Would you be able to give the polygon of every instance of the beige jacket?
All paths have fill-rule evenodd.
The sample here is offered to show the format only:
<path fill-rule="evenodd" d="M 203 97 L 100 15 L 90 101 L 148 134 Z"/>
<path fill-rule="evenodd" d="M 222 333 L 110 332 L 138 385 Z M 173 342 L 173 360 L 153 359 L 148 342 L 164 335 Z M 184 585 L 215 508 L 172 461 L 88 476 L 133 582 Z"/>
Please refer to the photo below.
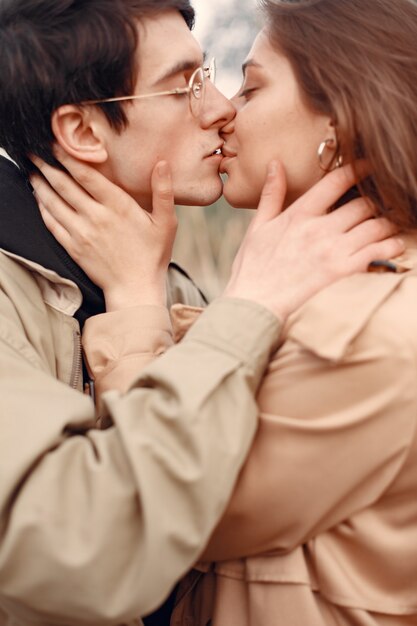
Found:
<path fill-rule="evenodd" d="M 224 509 L 255 430 L 257 412 L 253 397 L 274 341 L 278 340 L 278 322 L 269 312 L 255 305 L 225 300 L 213 304 L 181 344 L 147 368 L 126 397 L 114 392 L 108 393 L 103 406 L 113 425 L 105 431 L 94 430 L 95 414 L 92 400 L 81 392 L 79 328 L 73 317 L 82 297 L 75 284 L 21 258 L 0 251 L 0 626 L 132 624 L 160 603 L 175 581 L 194 563 Z M 150 341 L 145 341 L 144 352 L 153 353 L 155 337 L 149 332 Z M 140 327 L 143 311 L 134 309 L 136 324 Z M 164 342 L 172 343 L 168 321 Z M 247 338 L 248 325 L 253 330 Z"/>
<path fill-rule="evenodd" d="M 338 282 L 309 301 L 286 325 L 282 345 L 271 362 L 258 396 L 260 420 L 257 436 L 226 513 L 203 556 L 218 563 L 199 567 L 184 580 L 172 621 L 173 626 L 415 626 L 417 622 L 417 236 L 407 238 L 407 252 L 396 262 L 400 273 L 356 275 Z M 192 321 L 193 311 L 182 310 L 181 326 L 184 331 Z M 246 553 L 254 556 L 236 559 Z"/>

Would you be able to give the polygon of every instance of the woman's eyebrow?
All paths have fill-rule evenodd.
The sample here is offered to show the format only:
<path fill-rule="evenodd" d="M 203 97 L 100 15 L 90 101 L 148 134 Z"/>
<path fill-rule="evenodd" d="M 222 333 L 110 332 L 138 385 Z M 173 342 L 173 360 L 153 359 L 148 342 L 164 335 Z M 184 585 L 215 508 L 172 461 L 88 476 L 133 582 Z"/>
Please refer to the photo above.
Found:
<path fill-rule="evenodd" d="M 244 62 L 242 66 L 242 72 L 244 77 L 246 75 L 246 71 L 248 67 L 262 68 L 261 64 L 257 62 L 253 59 L 248 59 L 248 60 Z"/>

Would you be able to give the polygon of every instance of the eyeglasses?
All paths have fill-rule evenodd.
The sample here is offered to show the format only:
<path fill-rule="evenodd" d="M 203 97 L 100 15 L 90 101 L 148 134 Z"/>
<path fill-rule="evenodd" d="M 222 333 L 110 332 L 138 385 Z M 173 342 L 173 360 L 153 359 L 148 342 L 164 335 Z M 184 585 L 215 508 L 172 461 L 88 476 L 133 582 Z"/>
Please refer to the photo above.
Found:
<path fill-rule="evenodd" d="M 79 104 L 84 105 L 90 105 L 143 99 L 163 96 L 178 95 L 184 95 L 188 94 L 191 112 L 195 117 L 199 117 L 203 105 L 206 85 L 207 80 L 214 84 L 216 75 L 216 65 L 215 58 L 212 58 L 208 67 L 201 67 L 196 69 L 192 75 L 189 81 L 188 87 L 182 88 L 177 88 L 170 90 L 137 95 L 114 97 L 110 98 L 84 101 Z"/>

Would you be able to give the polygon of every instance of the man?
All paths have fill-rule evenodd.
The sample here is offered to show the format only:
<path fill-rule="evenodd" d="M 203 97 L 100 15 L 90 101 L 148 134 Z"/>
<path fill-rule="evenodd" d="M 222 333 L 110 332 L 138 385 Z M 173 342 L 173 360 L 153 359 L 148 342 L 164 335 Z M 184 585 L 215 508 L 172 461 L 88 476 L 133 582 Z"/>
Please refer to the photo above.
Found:
<path fill-rule="evenodd" d="M 256 428 L 256 408 L 253 398 L 270 350 L 277 342 L 281 320 L 331 277 L 315 280 L 303 276 L 302 267 L 279 267 L 294 244 L 302 251 L 306 238 L 299 235 L 300 221 L 293 225 L 275 219 L 276 176 L 270 175 L 257 224 L 248 235 L 228 290 L 228 296 L 213 304 L 184 341 L 143 372 L 127 395 L 111 393 L 104 399 L 104 411 L 111 424 L 105 431 L 94 430 L 95 412 L 90 398 L 83 394 L 78 325 L 109 308 L 115 313 L 127 306 L 137 306 L 138 324 L 146 317 L 152 335 L 153 315 L 163 316 L 164 258 L 155 271 L 156 279 L 150 281 L 146 246 L 137 245 L 133 294 L 140 288 L 137 298 L 126 304 L 116 284 L 103 294 L 45 230 L 20 173 L 8 162 L 2 164 L 2 191 L 0 275 L 0 385 L 1 470 L 0 619 L 3 624 L 132 624 L 159 604 L 177 580 L 195 561 L 224 509 Z M 218 130 L 233 113 L 227 101 L 208 83 L 202 109 L 190 104 L 193 91 L 146 98 L 126 109 L 116 103 L 80 104 L 114 97 L 186 90 L 187 82 L 202 63 L 201 53 L 188 30 L 194 15 L 187 2 L 179 0 L 2 0 L 0 7 L 1 82 L 0 143 L 25 172 L 31 170 L 30 153 L 53 163 L 52 144 L 58 142 L 67 154 L 88 163 L 130 193 L 146 209 L 168 215 L 167 238 L 173 229 L 166 207 L 172 197 L 166 168 L 152 175 L 154 199 L 150 179 L 157 161 L 169 158 L 176 199 L 192 203 L 212 202 L 221 192 L 215 151 L 220 145 Z M 235 416 L 233 402 L 236 392 L 248 400 Z M 150 223 L 141 223 L 143 242 L 155 234 Z M 261 277 L 257 270 L 267 262 L 278 269 Z M 263 223 L 278 241 L 266 246 Z M 173 343 L 167 328 L 166 345 Z M 181 290 L 191 289 L 183 280 Z"/>

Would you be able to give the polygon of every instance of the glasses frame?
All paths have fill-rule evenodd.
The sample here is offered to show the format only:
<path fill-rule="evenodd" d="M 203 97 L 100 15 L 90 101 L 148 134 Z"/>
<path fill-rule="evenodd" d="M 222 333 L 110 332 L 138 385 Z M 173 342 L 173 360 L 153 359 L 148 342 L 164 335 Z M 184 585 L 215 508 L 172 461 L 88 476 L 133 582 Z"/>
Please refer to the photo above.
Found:
<path fill-rule="evenodd" d="M 195 70 L 191 76 L 187 87 L 143 94 L 123 96 L 83 101 L 79 105 L 92 105 L 119 102 L 138 100 L 157 97 L 176 95 L 184 95 L 188 94 L 190 107 L 191 111 L 194 116 L 198 116 L 201 109 L 201 105 L 204 100 L 206 80 L 214 84 L 216 75 L 216 62 L 214 56 L 210 61 L 209 65 L 205 67 L 200 67 Z"/>

